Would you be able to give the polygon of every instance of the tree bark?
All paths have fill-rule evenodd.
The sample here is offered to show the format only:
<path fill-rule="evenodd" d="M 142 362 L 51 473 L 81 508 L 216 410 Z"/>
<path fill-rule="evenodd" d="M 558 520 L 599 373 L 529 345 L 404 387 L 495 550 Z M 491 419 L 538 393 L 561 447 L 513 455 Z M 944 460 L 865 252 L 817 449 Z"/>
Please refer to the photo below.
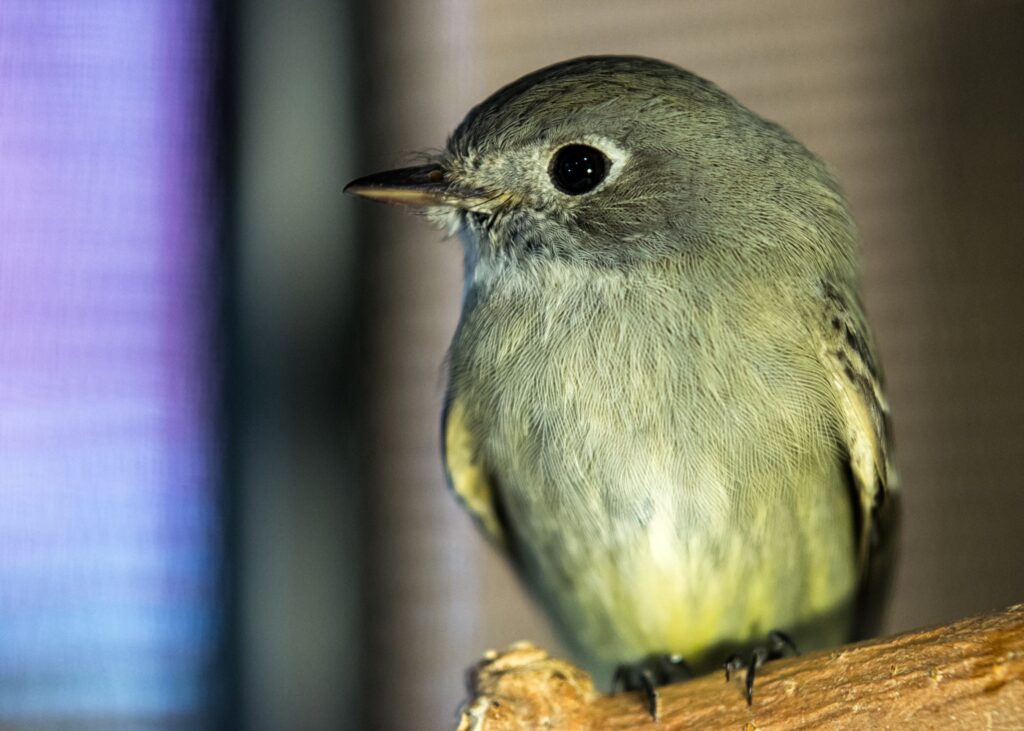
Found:
<path fill-rule="evenodd" d="M 652 720 L 641 693 L 599 694 L 586 672 L 528 643 L 519 643 L 501 652 L 490 652 L 469 673 L 471 699 L 463 706 L 458 731 L 522 731 L 538 729 L 744 729 L 895 729 L 918 728 L 965 729 L 1024 729 L 1024 603 L 1007 609 L 942 626 L 768 663 L 758 670 L 752 706 L 747 705 L 743 690 L 743 671 L 728 684 L 720 672 L 659 689 L 659 721 Z"/>

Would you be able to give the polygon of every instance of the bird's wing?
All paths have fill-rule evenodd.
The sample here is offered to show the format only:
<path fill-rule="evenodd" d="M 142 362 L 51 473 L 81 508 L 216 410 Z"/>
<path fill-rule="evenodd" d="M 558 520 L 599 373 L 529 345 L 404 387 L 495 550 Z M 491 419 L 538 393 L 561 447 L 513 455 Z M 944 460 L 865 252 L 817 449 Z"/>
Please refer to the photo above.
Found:
<path fill-rule="evenodd" d="M 858 559 L 861 575 L 858 634 L 862 636 L 874 632 L 879 621 L 894 559 L 893 553 L 898 521 L 898 495 L 896 474 L 892 464 L 892 438 L 888 404 L 883 388 L 883 378 L 861 305 L 855 293 L 825 282 L 822 286 L 825 318 L 821 325 L 822 334 L 820 354 L 829 372 L 841 414 L 841 446 L 847 461 L 854 512 Z"/>
<path fill-rule="evenodd" d="M 448 483 L 460 502 L 473 517 L 478 526 L 492 543 L 501 548 L 506 547 L 506 533 L 497 493 L 491 476 L 483 464 L 476 439 L 467 422 L 464 404 L 456 397 L 447 402 L 443 418 L 443 438 L 442 449 Z"/>

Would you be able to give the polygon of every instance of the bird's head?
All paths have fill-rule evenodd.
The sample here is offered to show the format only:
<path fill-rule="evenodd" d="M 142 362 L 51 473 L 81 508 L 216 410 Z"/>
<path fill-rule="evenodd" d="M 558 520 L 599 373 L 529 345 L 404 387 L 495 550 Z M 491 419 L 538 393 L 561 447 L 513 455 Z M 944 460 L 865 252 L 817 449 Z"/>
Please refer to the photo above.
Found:
<path fill-rule="evenodd" d="M 445 150 L 428 164 L 364 177 L 349 184 L 347 191 L 364 197 L 422 207 L 433 221 L 461 232 L 472 260 L 530 261 L 535 257 L 556 257 L 599 266 L 620 266 L 667 257 L 686 257 L 696 262 L 770 259 L 797 269 L 839 265 L 852 269 L 854 233 L 842 196 L 821 162 L 781 128 L 758 117 L 712 83 L 669 64 L 643 57 L 603 57 L 578 58 L 536 71 L 503 88 L 471 110 L 450 138 Z"/>

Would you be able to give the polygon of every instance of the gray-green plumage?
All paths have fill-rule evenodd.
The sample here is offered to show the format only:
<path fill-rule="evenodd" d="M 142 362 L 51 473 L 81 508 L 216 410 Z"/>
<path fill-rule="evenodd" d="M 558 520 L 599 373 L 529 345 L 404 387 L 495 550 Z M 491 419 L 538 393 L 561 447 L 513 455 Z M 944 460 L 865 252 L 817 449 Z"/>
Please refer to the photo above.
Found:
<path fill-rule="evenodd" d="M 592 57 L 544 68 L 504 88 L 470 112 L 437 161 L 440 191 L 427 213 L 462 235 L 467 260 L 463 314 L 452 344 L 445 438 L 447 466 L 453 486 L 487 532 L 508 554 L 573 646 L 597 666 L 634 661 L 653 653 L 676 653 L 697 664 L 722 662 L 726 649 L 754 644 L 775 628 L 790 632 L 804 649 L 851 639 L 884 535 L 879 517 L 894 482 L 888 462 L 887 408 L 871 337 L 856 295 L 857 236 L 841 192 L 821 162 L 781 128 L 761 119 L 711 83 L 666 63 L 640 58 Z M 610 164 L 607 179 L 590 193 L 568 196 L 551 183 L 551 155 L 567 144 L 586 144 L 603 152 Z"/>

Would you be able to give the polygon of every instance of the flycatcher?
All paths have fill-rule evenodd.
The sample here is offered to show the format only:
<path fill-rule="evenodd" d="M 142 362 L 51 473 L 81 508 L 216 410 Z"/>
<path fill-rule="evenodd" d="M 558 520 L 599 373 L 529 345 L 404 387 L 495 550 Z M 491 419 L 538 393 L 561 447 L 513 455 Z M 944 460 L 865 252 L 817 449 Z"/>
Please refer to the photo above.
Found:
<path fill-rule="evenodd" d="M 884 590 L 896 515 L 888 410 L 878 357 L 857 291 L 857 233 L 840 189 L 821 161 L 780 127 L 757 116 L 716 85 L 667 63 L 635 57 L 586 57 L 544 68 L 508 85 L 471 110 L 432 163 L 356 179 L 345 190 L 367 198 L 422 207 L 431 220 L 459 234 L 466 254 L 462 316 L 451 345 L 442 451 L 452 489 L 493 544 L 506 554 L 572 646 L 595 669 L 626 666 L 626 686 L 645 687 L 656 714 L 656 687 L 680 657 L 697 669 L 745 652 L 749 701 L 755 668 L 790 639 L 807 650 L 842 643 L 871 631 Z"/>

